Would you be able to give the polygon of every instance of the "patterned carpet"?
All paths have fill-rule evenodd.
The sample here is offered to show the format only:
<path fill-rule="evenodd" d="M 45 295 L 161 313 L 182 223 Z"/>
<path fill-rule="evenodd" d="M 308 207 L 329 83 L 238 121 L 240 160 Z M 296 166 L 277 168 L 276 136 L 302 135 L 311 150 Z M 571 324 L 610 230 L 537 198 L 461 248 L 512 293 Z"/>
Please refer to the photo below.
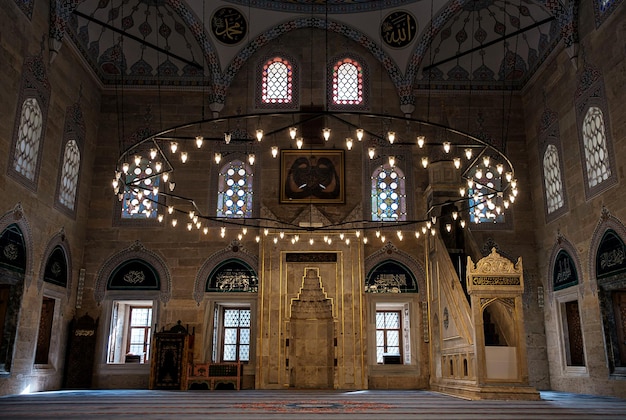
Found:
<path fill-rule="evenodd" d="M 0 419 L 87 419 L 91 420 L 128 418 L 145 419 L 209 419 L 242 420 L 330 419 L 334 418 L 364 420 L 452 419 L 456 420 L 471 419 L 489 420 L 494 419 L 570 420 L 581 419 L 626 419 L 626 400 L 605 397 L 549 392 L 541 392 L 542 401 L 469 401 L 426 391 L 299 391 L 293 390 L 275 391 L 177 391 L 118 390 L 96 390 L 92 391 L 62 391 L 0 397 Z"/>

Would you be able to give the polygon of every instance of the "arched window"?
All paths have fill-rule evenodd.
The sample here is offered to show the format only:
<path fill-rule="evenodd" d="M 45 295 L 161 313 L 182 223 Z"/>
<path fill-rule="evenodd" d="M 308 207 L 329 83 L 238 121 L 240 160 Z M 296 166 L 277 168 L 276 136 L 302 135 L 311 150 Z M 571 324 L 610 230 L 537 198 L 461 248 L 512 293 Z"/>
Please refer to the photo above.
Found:
<path fill-rule="evenodd" d="M 270 104 L 283 104 L 292 102 L 293 76 L 293 70 L 290 62 L 280 57 L 275 57 L 266 62 L 262 70 L 262 88 L 261 99 L 263 103 Z"/>
<path fill-rule="evenodd" d="M 567 288 L 574 285 L 578 284 L 578 277 L 575 263 L 567 251 L 561 250 L 557 255 L 554 263 L 553 272 L 553 288 L 555 291 Z"/>
<path fill-rule="evenodd" d="M 34 181 L 37 165 L 37 160 L 42 130 L 43 120 L 42 112 L 38 102 L 35 98 L 27 98 L 22 105 L 17 142 L 14 153 L 13 167 L 15 171 L 31 181 Z"/>
<path fill-rule="evenodd" d="M 406 220 L 406 202 L 405 177 L 403 172 L 397 167 L 392 167 L 387 163 L 375 169 L 371 176 L 371 220 L 376 221 L 393 221 Z"/>
<path fill-rule="evenodd" d="M 492 169 L 485 169 L 477 166 L 468 171 L 468 179 L 473 182 L 468 182 L 468 188 L 467 192 L 468 198 L 470 222 L 478 224 L 484 224 L 505 223 L 504 214 L 501 207 L 500 199 L 494 191 L 501 191 L 502 187 L 500 178 L 493 175 Z M 491 176 L 487 175 L 491 172 Z"/>
<path fill-rule="evenodd" d="M 336 62 L 333 67 L 332 76 L 332 103 L 339 105 L 357 105 L 363 103 L 363 70 L 361 65 L 356 61 L 350 58 L 344 58 Z"/>
<path fill-rule="evenodd" d="M 242 161 L 237 159 L 229 162 L 220 169 L 219 177 L 217 199 L 217 217 L 248 217 L 252 216 L 252 179 L 253 175 L 251 167 Z"/>
<path fill-rule="evenodd" d="M 74 210 L 76 195 L 77 191 L 80 166 L 80 150 L 75 140 L 69 140 L 66 144 L 62 162 L 62 168 L 58 200 L 61 204 L 71 210 Z"/>
<path fill-rule="evenodd" d="M 130 165 L 127 174 L 123 175 L 128 186 L 123 193 L 121 215 L 122 219 L 133 219 L 142 218 L 155 219 L 158 214 L 158 190 L 161 179 L 157 176 L 153 176 L 154 171 L 149 160 L 145 158 L 141 158 L 138 165 L 134 160 Z"/>
<path fill-rule="evenodd" d="M 611 171 L 606 141 L 605 127 L 603 114 L 600 108 L 591 105 L 584 118 L 582 129 L 584 149 L 588 183 L 590 188 L 594 187 L 606 180 L 611 176 Z"/>
<path fill-rule="evenodd" d="M 252 216 L 253 209 L 252 205 L 253 201 L 253 172 L 251 167 L 240 160 L 232 160 L 222 167 L 219 173 L 217 204 L 217 217 L 240 218 Z"/>
<path fill-rule="evenodd" d="M 563 185 L 561 175 L 558 152 L 556 146 L 551 144 L 547 146 L 543 159 L 543 168 L 546 193 L 547 207 L 548 214 L 552 213 L 564 205 L 563 190 Z"/>

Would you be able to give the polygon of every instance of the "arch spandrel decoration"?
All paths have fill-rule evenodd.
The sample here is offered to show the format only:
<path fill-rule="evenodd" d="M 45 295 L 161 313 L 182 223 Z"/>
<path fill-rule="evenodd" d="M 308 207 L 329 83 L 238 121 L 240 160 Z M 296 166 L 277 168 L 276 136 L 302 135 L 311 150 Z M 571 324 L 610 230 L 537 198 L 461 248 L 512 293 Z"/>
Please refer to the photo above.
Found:
<path fill-rule="evenodd" d="M 407 269 L 414 276 L 416 292 L 422 292 L 420 295 L 420 300 L 425 302 L 427 298 L 426 294 L 425 271 L 421 263 L 417 261 L 414 257 L 407 253 L 398 249 L 389 241 L 380 249 L 369 256 L 365 260 L 365 273 L 367 273 L 369 278 L 370 273 L 374 272 L 374 269 L 386 263 L 395 263 Z"/>
<path fill-rule="evenodd" d="M 143 244 L 139 241 L 135 241 L 132 245 L 108 258 L 97 273 L 94 295 L 96 302 L 101 303 L 105 298 L 110 279 L 122 265 L 130 261 L 142 261 L 143 264 L 151 267 L 159 280 L 159 287 L 153 290 L 158 291 L 158 297 L 161 302 L 166 303 L 171 299 L 172 281 L 171 276 L 166 264 L 162 258 L 154 252 L 145 248 Z"/>
<path fill-rule="evenodd" d="M 199 270 L 195 279 L 193 296 L 195 301 L 199 306 L 204 296 L 204 294 L 207 289 L 207 281 L 214 272 L 226 261 L 238 261 L 248 266 L 253 273 L 258 273 L 258 257 L 252 254 L 237 240 L 233 240 L 227 247 L 214 253 L 207 259 Z"/>
<path fill-rule="evenodd" d="M 72 288 L 72 262 L 70 248 L 63 227 L 59 232 L 52 237 L 48 243 L 41 262 L 40 273 L 37 283 L 37 289 L 41 291 L 44 281 L 65 288 L 68 297 L 70 296 Z"/>
<path fill-rule="evenodd" d="M 25 260 L 24 283 L 27 289 L 29 287 L 32 279 L 33 269 L 33 245 L 32 232 L 29 224 L 27 220 L 24 216 L 24 211 L 20 203 L 17 203 L 13 209 L 5 213 L 0 219 L 0 232 L 6 230 L 9 226 L 14 225 L 18 227 L 22 235 L 25 248 Z"/>
<path fill-rule="evenodd" d="M 128 291 L 139 290 L 160 290 L 160 279 L 158 274 L 154 268 L 148 263 L 142 259 L 129 259 L 116 267 L 107 281 L 107 290 L 124 290 Z"/>
<path fill-rule="evenodd" d="M 229 259 L 219 264 L 210 274 L 207 279 L 205 289 L 206 292 L 258 292 L 258 280 L 257 273 L 246 263 L 239 259 Z"/>

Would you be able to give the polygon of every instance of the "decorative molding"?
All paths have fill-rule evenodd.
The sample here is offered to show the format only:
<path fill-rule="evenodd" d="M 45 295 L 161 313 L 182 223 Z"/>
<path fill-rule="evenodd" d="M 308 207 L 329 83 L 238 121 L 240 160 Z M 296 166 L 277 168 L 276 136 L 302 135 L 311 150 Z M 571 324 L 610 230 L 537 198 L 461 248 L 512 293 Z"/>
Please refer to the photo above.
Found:
<path fill-rule="evenodd" d="M 101 303 L 105 299 L 107 284 L 112 274 L 119 265 L 131 259 L 138 259 L 143 261 L 151 266 L 158 273 L 160 282 L 160 290 L 158 293 L 158 297 L 161 302 L 166 303 L 171 299 L 172 281 L 170 273 L 164 260 L 154 252 L 145 248 L 141 242 L 137 240 L 127 248 L 122 250 L 111 256 L 106 260 L 97 273 L 94 292 L 94 297 L 97 303 Z M 123 293 L 134 294 L 133 290 Z M 144 290 L 140 293 L 150 293 Z"/>
<path fill-rule="evenodd" d="M 365 271 L 366 276 L 377 266 L 385 262 L 397 262 L 403 265 L 412 272 L 416 280 L 421 301 L 426 302 L 427 299 L 425 275 L 425 271 L 421 263 L 418 261 L 411 255 L 396 248 L 390 240 L 386 244 L 377 251 L 365 258 Z"/>
<path fill-rule="evenodd" d="M 22 233 L 26 250 L 26 264 L 24 278 L 24 283 L 27 289 L 29 287 L 32 280 L 34 267 L 33 266 L 33 262 L 34 248 L 32 231 L 27 219 L 24 214 L 24 209 L 19 201 L 13 208 L 13 209 L 6 212 L 0 218 L 0 232 L 4 232 L 7 227 L 13 224 L 17 225 Z"/>
<path fill-rule="evenodd" d="M 472 260 L 468 255 L 468 275 L 487 275 L 498 274 L 505 275 L 509 274 L 514 275 L 522 275 L 522 269 L 521 264 L 522 260 L 520 256 L 515 264 L 508 259 L 500 255 L 494 246 L 490 255 L 481 259 L 475 265 Z"/>
<path fill-rule="evenodd" d="M 197 273 L 194 284 L 193 298 L 199 306 L 204 296 L 206 288 L 206 283 L 211 272 L 221 263 L 229 259 L 242 261 L 251 267 L 258 276 L 258 257 L 250 252 L 237 240 L 233 240 L 227 247 L 212 254 L 203 264 Z"/>

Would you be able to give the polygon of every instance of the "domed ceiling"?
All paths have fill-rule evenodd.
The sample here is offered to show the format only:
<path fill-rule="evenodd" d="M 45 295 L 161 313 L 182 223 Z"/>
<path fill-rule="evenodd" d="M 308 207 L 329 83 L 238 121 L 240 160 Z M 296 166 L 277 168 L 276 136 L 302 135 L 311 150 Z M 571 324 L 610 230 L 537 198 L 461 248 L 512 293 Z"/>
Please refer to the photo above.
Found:
<path fill-rule="evenodd" d="M 449 89 L 520 89 L 562 39 L 568 46 L 575 42 L 573 12 L 557 2 L 522 0 L 374 0 L 331 0 L 324 2 L 313 0 L 266 1 L 258 0 L 207 1 L 195 0 L 85 0 L 69 11 L 65 31 L 104 85 L 123 84 L 127 85 L 220 86 L 221 91 L 226 91 L 229 83 L 245 61 L 260 47 L 295 30 L 313 27 L 335 31 L 368 48 L 376 59 L 383 63 L 400 92 L 426 88 Z"/>

